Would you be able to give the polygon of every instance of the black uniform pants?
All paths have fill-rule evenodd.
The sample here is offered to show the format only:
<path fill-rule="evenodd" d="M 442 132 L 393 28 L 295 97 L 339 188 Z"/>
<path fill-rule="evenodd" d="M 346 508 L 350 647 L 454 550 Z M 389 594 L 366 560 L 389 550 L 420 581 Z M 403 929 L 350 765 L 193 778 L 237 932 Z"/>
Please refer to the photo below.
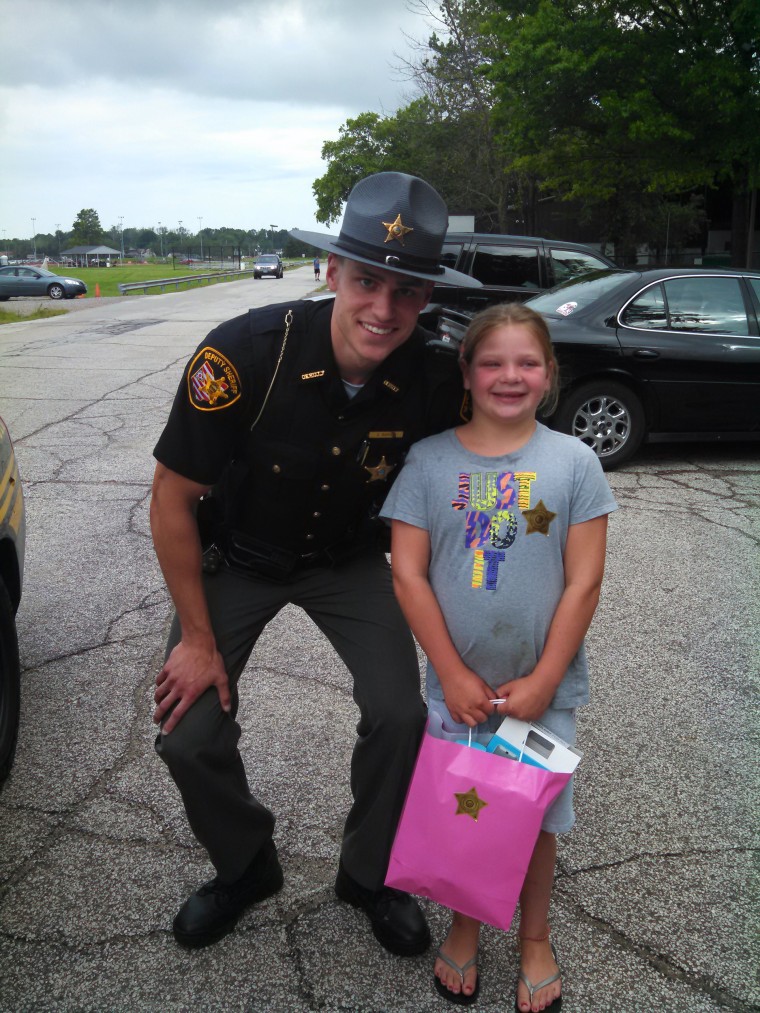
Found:
<path fill-rule="evenodd" d="M 415 645 L 394 595 L 389 568 L 383 553 L 375 552 L 334 568 L 316 567 L 302 570 L 286 583 L 276 583 L 237 574 L 223 566 L 216 574 L 204 575 L 206 595 L 219 651 L 223 656 L 233 695 L 233 713 L 222 711 L 216 688 L 205 691 L 170 734 L 157 736 L 156 748 L 180 790 L 192 830 L 203 845 L 223 882 L 237 879 L 274 830 L 274 815 L 251 795 L 238 747 L 241 729 L 235 719 L 238 699 L 236 683 L 263 628 L 289 602 L 302 607 L 332 644 L 354 678 L 354 698 L 360 713 L 351 765 L 352 804 L 345 826 L 341 859 L 350 875 L 369 890 L 382 887 L 390 850 L 416 756 L 425 718 Z M 175 616 L 167 648 L 167 655 L 182 636 Z"/>

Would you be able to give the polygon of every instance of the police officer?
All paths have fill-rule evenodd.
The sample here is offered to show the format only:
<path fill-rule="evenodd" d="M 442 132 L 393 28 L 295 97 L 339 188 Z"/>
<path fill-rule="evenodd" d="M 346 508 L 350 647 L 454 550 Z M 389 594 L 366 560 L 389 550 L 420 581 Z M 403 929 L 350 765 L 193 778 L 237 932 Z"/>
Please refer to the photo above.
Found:
<path fill-rule="evenodd" d="M 250 311 L 213 329 L 187 365 L 165 429 L 156 446 L 151 521 L 155 549 L 176 609 L 165 662 L 156 680 L 154 720 L 162 726 L 155 745 L 180 790 L 192 830 L 207 851 L 218 875 L 184 902 L 172 925 L 177 941 L 189 947 L 206 946 L 230 930 L 245 907 L 275 893 L 284 881 L 273 840 L 274 815 L 251 795 L 238 749 L 237 681 L 263 628 L 287 602 L 301 606 L 328 638 L 352 674 L 360 717 L 350 773 L 354 800 L 347 818 L 335 889 L 339 897 L 368 914 L 375 937 L 391 952 L 410 956 L 428 948 L 430 932 L 414 899 L 383 886 L 389 854 L 425 719 L 414 643 L 394 598 L 377 512 L 411 442 L 458 422 L 462 395 L 455 358 L 432 351 L 416 322 L 436 283 L 479 284 L 438 264 L 449 217 L 438 192 L 418 178 L 389 171 L 360 180 L 349 196 L 339 237 L 293 231 L 294 236 L 329 251 L 326 280 L 335 300 L 277 305 Z"/>

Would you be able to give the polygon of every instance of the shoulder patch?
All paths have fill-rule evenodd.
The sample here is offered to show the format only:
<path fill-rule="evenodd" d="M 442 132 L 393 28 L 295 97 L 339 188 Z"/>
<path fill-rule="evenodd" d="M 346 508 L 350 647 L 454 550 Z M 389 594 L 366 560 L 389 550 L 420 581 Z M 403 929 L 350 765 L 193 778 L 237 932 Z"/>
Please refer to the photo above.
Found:
<path fill-rule="evenodd" d="M 241 383 L 236 369 L 225 356 L 210 346 L 205 346 L 192 360 L 187 373 L 188 394 L 191 405 L 199 410 L 206 411 L 218 410 L 229 407 L 241 397 Z"/>

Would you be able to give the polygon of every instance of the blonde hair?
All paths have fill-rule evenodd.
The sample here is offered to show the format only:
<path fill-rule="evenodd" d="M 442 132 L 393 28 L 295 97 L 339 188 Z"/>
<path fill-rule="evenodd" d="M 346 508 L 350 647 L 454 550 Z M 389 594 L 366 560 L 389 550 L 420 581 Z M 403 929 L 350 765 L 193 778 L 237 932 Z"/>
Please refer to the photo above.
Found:
<path fill-rule="evenodd" d="M 559 368 L 553 349 L 548 325 L 541 315 L 522 303 L 513 302 L 491 306 L 474 316 L 465 334 L 460 349 L 460 360 L 469 366 L 479 345 L 497 328 L 509 325 L 519 325 L 527 327 L 538 343 L 551 378 L 550 387 L 538 407 L 548 415 L 556 409 L 559 393 Z"/>

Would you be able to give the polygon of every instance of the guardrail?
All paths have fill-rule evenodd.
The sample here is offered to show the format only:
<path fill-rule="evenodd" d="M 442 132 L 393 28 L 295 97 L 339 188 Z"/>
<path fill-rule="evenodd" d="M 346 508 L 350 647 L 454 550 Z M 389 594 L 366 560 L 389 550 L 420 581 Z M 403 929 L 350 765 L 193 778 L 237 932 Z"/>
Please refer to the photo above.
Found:
<path fill-rule="evenodd" d="M 172 286 L 178 291 L 181 284 L 187 284 L 217 281 L 222 280 L 230 280 L 254 276 L 253 270 L 231 270 L 204 274 L 196 274 L 184 276 L 179 276 L 163 279 L 156 279 L 139 282 L 119 283 L 118 288 L 121 294 L 140 291 L 144 294 L 151 289 L 159 288 L 164 293 L 167 287 Z"/>

